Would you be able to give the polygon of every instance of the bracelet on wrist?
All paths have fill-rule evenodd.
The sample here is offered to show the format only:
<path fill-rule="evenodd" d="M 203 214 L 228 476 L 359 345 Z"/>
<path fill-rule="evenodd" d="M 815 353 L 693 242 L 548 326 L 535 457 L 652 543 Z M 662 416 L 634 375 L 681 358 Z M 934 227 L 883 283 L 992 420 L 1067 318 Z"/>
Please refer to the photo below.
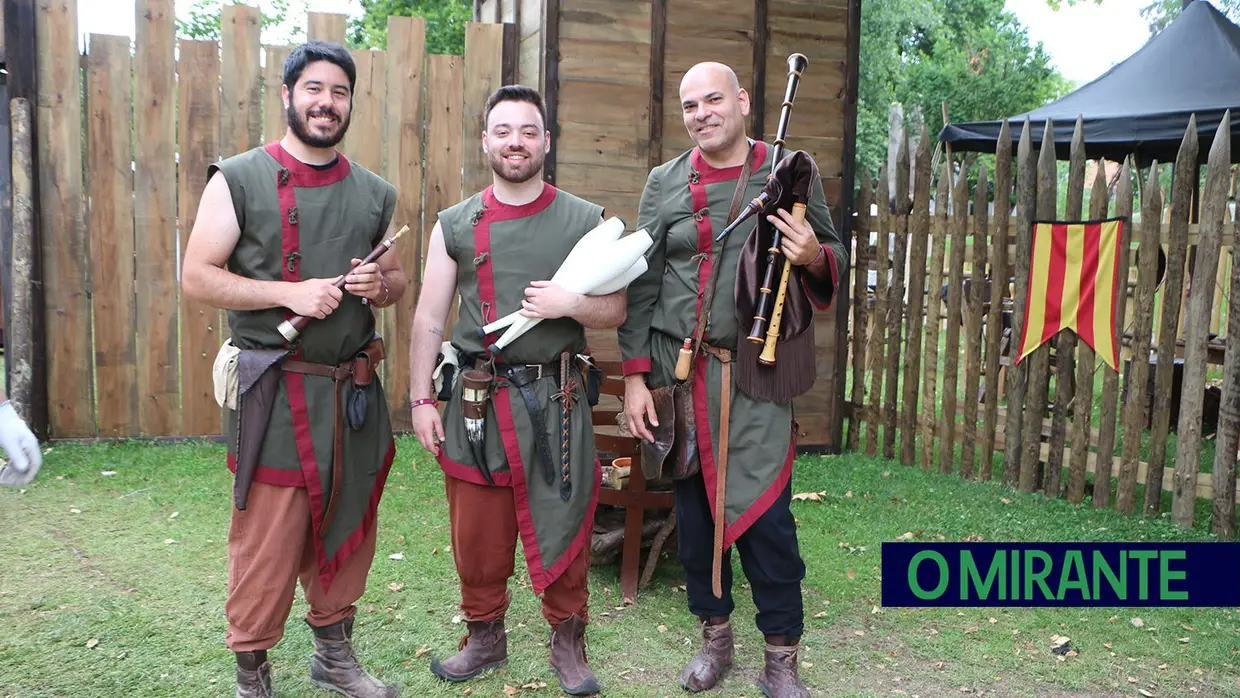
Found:
<path fill-rule="evenodd" d="M 438 401 L 433 398 L 421 398 L 411 401 L 411 409 L 424 405 L 430 405 L 438 408 Z"/>

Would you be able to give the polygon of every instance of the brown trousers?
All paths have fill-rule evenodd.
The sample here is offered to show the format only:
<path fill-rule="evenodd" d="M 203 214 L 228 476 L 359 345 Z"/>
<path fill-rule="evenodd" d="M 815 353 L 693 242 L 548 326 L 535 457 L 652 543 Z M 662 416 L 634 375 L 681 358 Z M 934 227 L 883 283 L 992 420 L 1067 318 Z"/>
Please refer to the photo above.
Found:
<path fill-rule="evenodd" d="M 453 552 L 460 580 L 462 601 L 460 606 L 467 621 L 490 621 L 504 616 L 510 601 L 507 581 L 514 574 L 516 545 L 519 534 L 514 496 L 512 488 L 483 486 L 446 476 L 446 490 L 449 506 Z M 542 614 L 553 629 L 575 614 L 588 622 L 588 589 L 589 549 L 584 548 L 557 580 L 546 589 L 542 598 Z"/>
<path fill-rule="evenodd" d="M 228 624 L 225 642 L 230 651 L 239 652 L 270 649 L 282 638 L 299 578 L 310 608 L 306 618 L 310 625 L 318 627 L 330 625 L 350 617 L 357 611 L 353 604 L 363 595 L 374 552 L 376 524 L 332 581 L 330 591 L 324 591 L 320 581 L 314 543 L 308 494 L 305 488 L 277 486 L 254 482 L 245 512 L 233 508 L 228 540 L 229 567 L 228 596 L 225 607 Z"/>

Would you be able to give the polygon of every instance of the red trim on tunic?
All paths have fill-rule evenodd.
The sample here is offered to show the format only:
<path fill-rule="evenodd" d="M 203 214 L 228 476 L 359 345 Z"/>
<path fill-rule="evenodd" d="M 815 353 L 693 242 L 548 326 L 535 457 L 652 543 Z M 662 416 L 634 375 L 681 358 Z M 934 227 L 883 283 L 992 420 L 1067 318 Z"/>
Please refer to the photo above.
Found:
<path fill-rule="evenodd" d="M 309 414 L 302 374 L 286 372 L 284 375 L 301 473 L 309 498 L 314 543 L 321 581 L 325 590 L 329 588 L 335 575 L 346 559 L 360 544 L 368 524 L 374 517 L 373 507 L 377 505 L 394 453 L 394 440 L 390 446 L 387 461 L 371 495 L 372 511 L 368 511 L 360 527 L 352 532 L 330 561 L 326 556 L 321 527 L 323 516 L 323 484 L 320 478 L 311 433 Z M 297 208 L 296 189 L 328 186 L 340 182 L 350 174 L 351 164 L 344 154 L 337 152 L 337 161 L 329 168 L 317 169 L 296 159 L 277 141 L 267 144 L 265 150 L 283 168 L 275 174 L 282 233 L 281 277 L 286 282 L 301 282 L 299 220 L 294 214 Z M 300 351 L 294 348 L 289 358 L 300 358 Z M 291 319 L 294 314 L 286 308 L 285 319 Z"/>
<path fill-rule="evenodd" d="M 539 550 L 528 499 L 524 468 L 507 385 L 497 388 L 494 402 L 498 424 L 509 466 L 509 484 L 513 490 L 517 520 L 527 564 L 535 594 L 541 594 L 567 567 L 586 544 L 593 526 L 593 513 L 597 504 L 597 491 L 601 481 L 601 467 L 596 460 L 595 484 L 590 505 L 582 527 L 564 555 L 549 569 L 544 567 Z M 495 223 L 527 217 L 542 212 L 554 201 L 559 191 L 553 185 L 545 184 L 543 190 L 535 200 L 520 206 L 506 204 L 496 199 L 492 187 L 487 187 L 481 194 L 484 207 L 482 215 L 474 226 L 475 256 L 487 255 L 477 266 L 480 300 L 491 310 L 491 314 L 483 313 L 483 322 L 490 322 L 497 318 L 490 235 L 490 226 Z M 486 484 L 477 470 L 471 467 L 469 475 L 448 473 L 475 483 Z M 489 334 L 484 341 L 489 345 L 495 339 Z"/>
<path fill-rule="evenodd" d="M 325 559 L 322 549 L 322 540 L 315 536 L 316 553 L 318 557 L 320 579 L 325 591 L 329 590 L 332 581 L 348 559 L 362 544 L 369 531 L 375 524 L 378 508 L 396 451 L 394 438 L 390 443 L 381 468 L 377 476 L 361 523 L 338 549 L 335 556 L 329 560 Z"/>
<path fill-rule="evenodd" d="M 456 462 L 448 458 L 441 448 L 436 460 L 445 474 L 451 477 L 474 484 L 484 486 L 490 486 L 478 468 Z M 496 487 L 512 487 L 512 476 L 511 472 L 491 473 Z"/>
<path fill-rule="evenodd" d="M 691 167 L 699 173 L 701 184 L 709 184 L 738 179 L 744 166 L 740 165 L 723 168 L 716 168 L 712 166 L 703 159 L 699 149 L 695 147 L 691 155 Z M 761 141 L 755 141 L 754 148 L 752 171 L 757 172 L 765 162 L 767 154 L 767 145 Z"/>
<path fill-rule="evenodd" d="M 791 465 L 796 449 L 791 445 L 784 465 L 775 481 L 737 520 L 725 528 L 724 547 L 729 546 L 765 512 L 777 498 L 791 476 Z M 717 169 L 711 166 L 701 158 L 699 151 L 695 148 L 691 156 L 691 164 L 698 173 L 698 182 L 689 181 L 694 212 L 703 211 L 709 205 L 705 185 L 738 179 L 744 166 Z M 704 257 L 698 269 L 698 291 L 695 310 L 699 314 L 712 270 L 713 233 L 709 212 L 697 221 L 698 241 L 697 250 Z M 712 439 L 712 428 L 697 429 L 698 446 L 702 473 L 713 518 L 717 472 Z M 693 401 L 696 423 L 710 425 L 707 383 L 707 364 L 709 354 L 701 353 L 694 364 Z M 756 172 L 766 160 L 767 148 L 761 141 L 755 143 L 752 170 Z"/>
<path fill-rule="evenodd" d="M 807 269 L 801 276 L 802 287 L 813 306 L 818 310 L 825 310 L 829 309 L 836 294 L 835 292 L 838 288 L 838 270 L 836 260 L 832 248 L 826 244 L 821 244 L 826 260 L 826 264 L 830 272 L 832 287 L 832 292 L 829 299 L 826 303 L 821 303 L 816 299 L 816 295 L 811 291 L 809 278 L 810 274 Z"/>
<path fill-rule="evenodd" d="M 321 170 L 311 166 L 299 160 L 282 147 L 280 141 L 274 141 L 265 146 L 266 152 L 290 172 L 289 184 L 294 187 L 312 188 L 326 186 L 337 183 L 347 177 L 351 169 L 351 164 L 344 154 L 337 151 L 337 161 L 330 167 Z"/>
<path fill-rule="evenodd" d="M 275 486 L 294 487 L 305 487 L 304 475 L 301 470 L 278 469 L 260 465 L 255 470 L 252 481 Z M 236 470 L 236 456 L 230 452 L 227 456 L 227 467 L 235 476 Z"/>
<path fill-rule="evenodd" d="M 558 191 L 554 186 L 544 183 L 543 191 L 532 201 L 524 205 L 516 206 L 503 203 L 495 197 L 492 186 L 488 186 L 481 194 L 484 209 L 482 215 L 474 227 L 475 258 L 486 256 L 477 266 L 479 294 L 484 306 L 482 310 L 482 323 L 488 324 L 499 318 L 496 309 L 496 296 L 491 261 L 490 227 L 492 223 L 516 219 L 536 214 L 546 209 L 556 197 Z M 488 334 L 483 341 L 483 346 L 488 347 L 502 334 L 502 330 Z M 484 352 L 489 356 L 489 351 Z"/>
<path fill-rule="evenodd" d="M 624 376 L 627 376 L 640 373 L 649 373 L 652 369 L 652 359 L 649 357 L 641 357 L 622 361 L 622 372 Z"/>

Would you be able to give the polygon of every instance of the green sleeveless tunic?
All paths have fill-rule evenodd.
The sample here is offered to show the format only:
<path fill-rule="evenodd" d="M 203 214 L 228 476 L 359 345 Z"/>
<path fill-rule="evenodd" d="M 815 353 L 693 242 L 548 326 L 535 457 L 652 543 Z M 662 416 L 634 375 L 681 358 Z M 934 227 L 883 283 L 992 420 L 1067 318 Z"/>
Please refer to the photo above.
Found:
<path fill-rule="evenodd" d="M 518 364 L 557 364 L 562 351 L 578 354 L 586 351 L 585 329 L 573 319 L 544 320 L 502 350 L 496 360 L 498 380 L 486 413 L 485 454 L 495 486 L 512 487 L 523 548 L 535 593 L 540 595 L 588 545 L 602 477 L 596 454 L 592 422 L 580 362 L 570 374 L 576 399 L 570 414 L 569 441 L 571 494 L 567 502 L 560 497 L 559 477 L 551 486 L 543 479 L 533 419 L 517 386 L 505 386 L 501 368 Z M 520 309 L 525 290 L 532 281 L 551 279 L 580 238 L 599 224 L 604 209 L 547 184 L 537 200 L 522 206 L 505 205 L 496 199 L 490 187 L 439 213 L 447 253 L 457 262 L 457 289 L 461 300 L 451 340 L 463 357 L 487 358 L 486 349 L 503 331 L 479 339 L 474 330 Z M 443 423 L 446 439 L 437 459 L 446 475 L 481 485 L 488 485 L 477 466 L 467 440 L 461 404 L 461 387 L 459 379 L 445 408 Z M 526 387 L 545 414 L 544 430 L 556 474 L 560 472 L 560 421 L 554 396 L 560 389 L 557 369 Z"/>
<path fill-rule="evenodd" d="M 301 163 L 275 142 L 210 165 L 208 177 L 218 172 L 226 178 L 242 233 L 226 267 L 235 274 L 254 279 L 293 282 L 311 278 L 335 277 L 348 271 L 351 258 L 364 258 L 382 239 L 393 216 L 397 193 L 391 184 L 341 155 L 333 165 L 320 169 Z M 343 423 L 343 457 L 340 502 L 329 530 L 320 527 L 332 489 L 332 462 L 337 388 L 331 378 L 287 372 L 281 376 L 254 480 L 271 485 L 306 487 L 309 494 L 319 575 L 325 588 L 375 523 L 376 510 L 396 450 L 383 388 L 377 376 L 368 389 L 364 427 L 357 431 Z M 290 357 L 313 363 L 336 365 L 353 357 L 375 337 L 375 316 L 360 297 L 345 293 L 338 308 L 324 320 L 311 320 L 293 348 L 278 334 L 277 325 L 294 314 L 284 308 L 227 312 L 233 342 L 239 349 L 294 349 Z M 237 413 L 227 409 L 228 465 L 235 472 Z M 343 400 L 347 400 L 354 386 L 346 385 Z"/>
<path fill-rule="evenodd" d="M 640 201 L 638 227 L 648 230 L 655 242 L 648 254 L 649 271 L 628 286 L 628 314 L 618 333 L 625 375 L 647 372 L 650 388 L 675 384 L 674 367 L 684 338 L 691 336 L 714 264 L 722 264 L 703 342 L 735 353 L 740 333 L 736 321 L 734 288 L 740 249 L 758 221 L 756 216 L 743 223 L 721 243 L 713 244 L 714 236 L 727 225 L 730 204 L 742 166 L 718 169 L 705 162 L 695 148 L 652 170 Z M 734 369 L 732 378 L 725 508 L 725 547 L 729 546 L 771 506 L 791 477 L 796 427 L 791 403 L 756 402 L 736 389 Z M 693 396 L 702 471 L 713 513 L 721 402 L 722 365 L 718 359 L 702 351 L 694 365 Z M 819 179 L 813 185 L 805 216 L 825 250 L 830 277 L 822 282 L 806 282 L 806 290 L 818 311 L 828 308 L 840 280 L 847 273 L 848 253 L 833 225 Z M 743 201 L 751 200 L 761 192 L 770 173 L 769 144 L 755 142 L 752 170 Z"/>

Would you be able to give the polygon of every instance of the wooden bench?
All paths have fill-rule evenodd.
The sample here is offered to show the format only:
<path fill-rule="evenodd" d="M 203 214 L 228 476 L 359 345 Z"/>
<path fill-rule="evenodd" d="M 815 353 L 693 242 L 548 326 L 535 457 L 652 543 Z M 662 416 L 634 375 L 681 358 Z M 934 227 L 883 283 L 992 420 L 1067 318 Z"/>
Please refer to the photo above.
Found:
<path fill-rule="evenodd" d="M 619 435 L 616 417 L 622 408 L 624 385 L 621 362 L 595 360 L 596 364 L 604 373 L 599 404 L 592 412 L 597 451 L 601 454 L 610 454 L 604 465 L 610 464 L 611 458 L 631 457 L 630 475 L 624 489 L 602 488 L 599 495 L 599 504 L 621 507 L 625 509 L 624 540 L 620 555 L 620 583 L 623 603 L 634 604 L 638 592 L 642 542 L 643 520 L 647 509 L 672 509 L 674 500 L 672 491 L 648 491 L 642 468 L 640 440 L 635 437 Z M 648 565 L 653 566 L 660 551 L 653 548 Z M 605 403 L 620 404 L 618 408 Z"/>

